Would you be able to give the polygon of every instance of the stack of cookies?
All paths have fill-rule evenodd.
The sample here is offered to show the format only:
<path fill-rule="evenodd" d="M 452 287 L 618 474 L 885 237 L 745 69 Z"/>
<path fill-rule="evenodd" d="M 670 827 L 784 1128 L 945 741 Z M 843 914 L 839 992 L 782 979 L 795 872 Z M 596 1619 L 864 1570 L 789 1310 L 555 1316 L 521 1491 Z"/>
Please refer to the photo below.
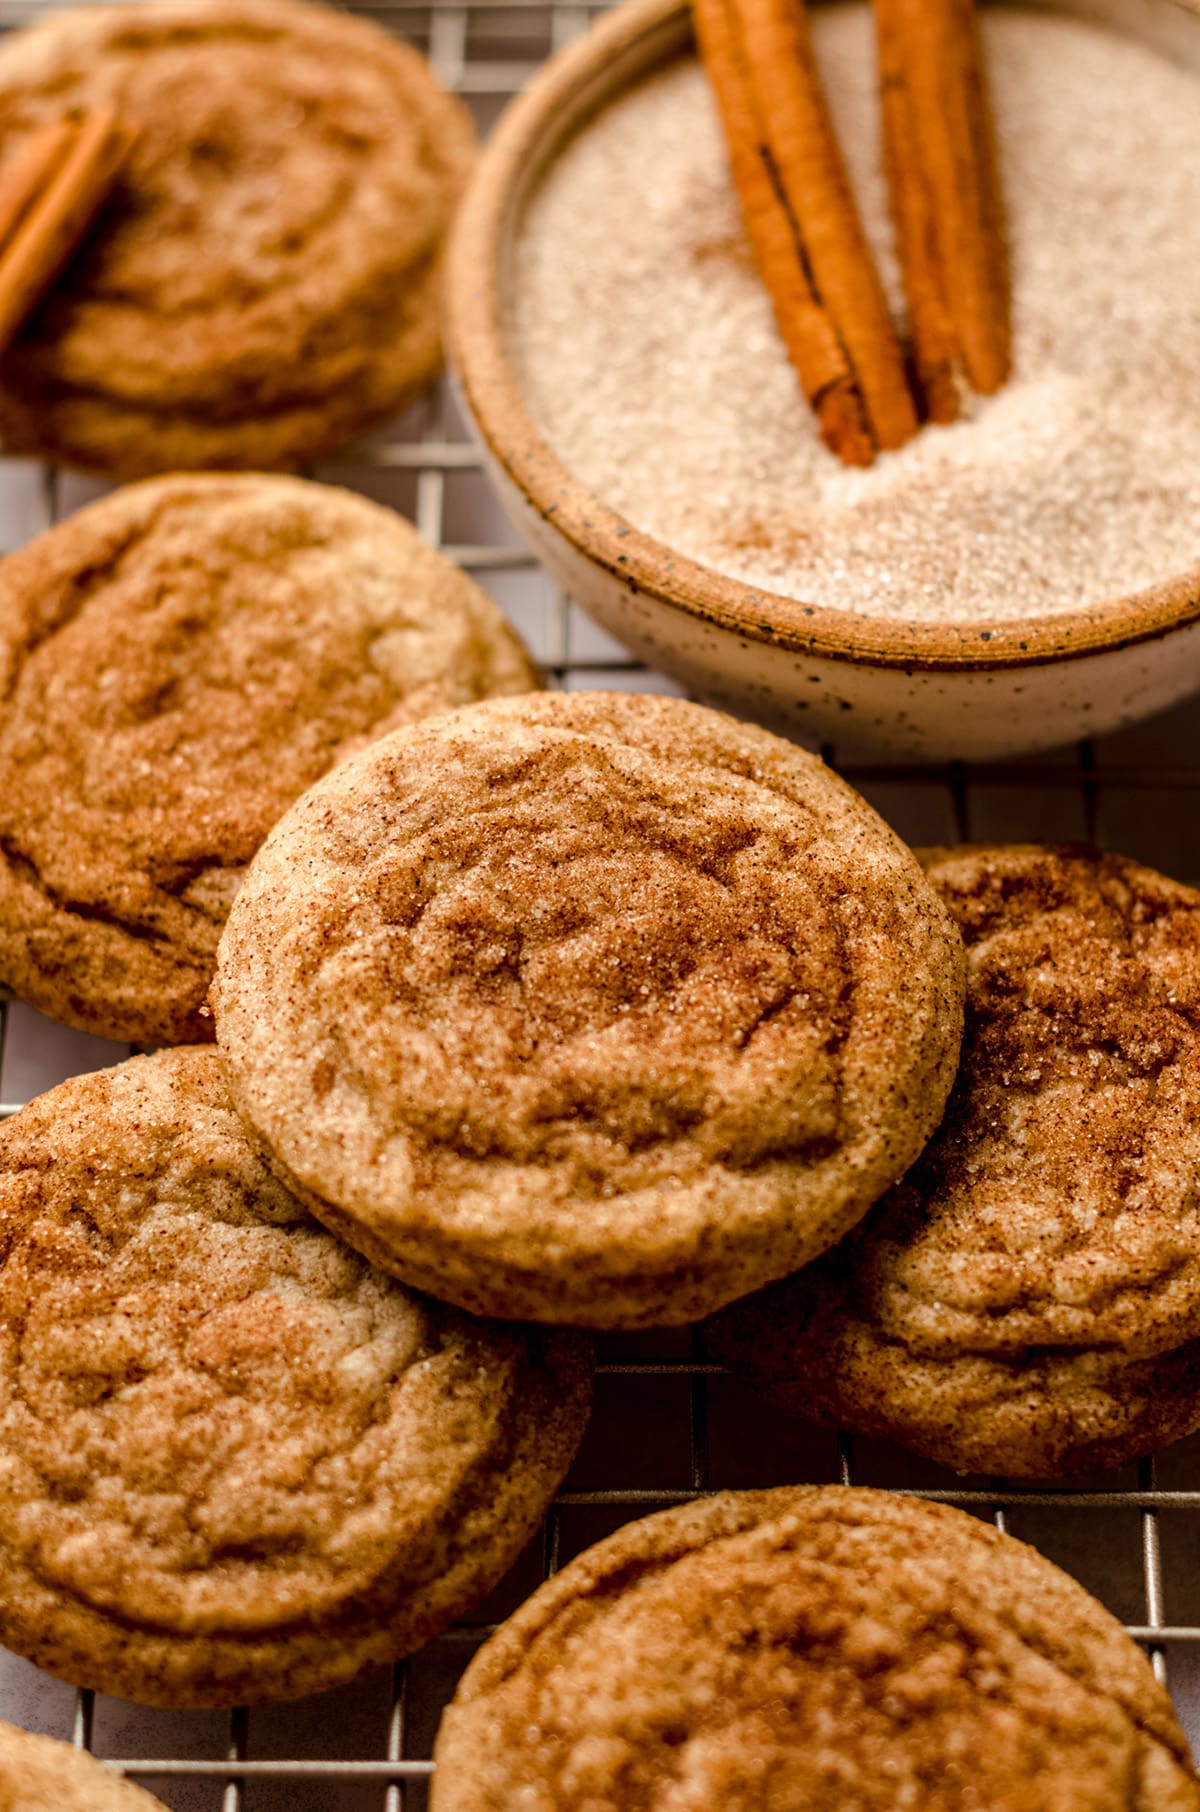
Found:
<path fill-rule="evenodd" d="M 79 513 L 0 565 L 0 975 L 16 992 L 71 1024 L 136 1042 L 182 1045 L 68 1082 L 20 1112 L 0 1132 L 0 1562 L 3 1640 L 64 1678 L 149 1703 L 191 1706 L 293 1696 L 345 1681 L 426 1641 L 495 1584 L 537 1526 L 584 1432 L 591 1370 L 586 1335 L 483 1322 L 412 1293 L 327 1235 L 271 1173 L 230 1105 L 219 1060 L 205 1003 L 223 922 L 246 867 L 273 821 L 314 779 L 380 735 L 462 702 L 537 687 L 540 677 L 491 601 L 393 514 L 346 493 L 284 477 L 184 475 L 136 484 Z"/>
<path fill-rule="evenodd" d="M 610 695 L 496 697 L 438 714 L 453 697 L 515 691 L 536 678 L 490 605 L 382 511 L 294 480 L 176 478 L 132 487 L 55 530 L 0 569 L 8 701 L 0 721 L 0 755 L 13 779 L 4 846 L 6 978 L 75 1022 L 187 1039 L 209 1023 L 199 1002 L 226 909 L 211 996 L 220 1050 L 187 1045 L 64 1084 L 22 1111 L 1 1132 L 0 1638 L 67 1679 L 158 1704 L 217 1704 L 294 1695 L 346 1680 L 425 1641 L 491 1586 L 533 1530 L 580 1441 L 588 1396 L 588 1326 L 632 1326 L 699 1315 L 819 1254 L 908 1166 L 937 1121 L 953 1076 L 961 1029 L 962 954 L 953 926 L 907 849 L 823 764 L 764 733 L 679 701 Z M 324 768 L 256 851 L 270 815 Z M 84 808 L 64 821 L 52 807 L 70 789 Z"/>
<path fill-rule="evenodd" d="M 324 1223 L 405 1282 L 481 1314 L 626 1330 L 691 1320 L 731 1302 L 711 1326 L 713 1349 L 787 1408 L 905 1442 L 952 1467 L 1031 1478 L 1118 1466 L 1200 1426 L 1200 1231 L 1194 1182 L 1200 1153 L 1200 895 L 1121 858 L 1084 850 L 1008 847 L 926 852 L 919 867 L 860 801 L 809 757 L 750 728 L 673 700 L 559 694 L 493 702 L 376 743 L 314 787 L 273 830 L 238 897 L 224 934 L 212 1000 L 233 1098 L 277 1172 Z M 964 948 L 968 1018 L 958 1050 Z"/>
<path fill-rule="evenodd" d="M 684 701 L 629 694 L 551 694 L 491 601 L 391 513 L 300 479 L 181 471 L 129 486 L 0 563 L 0 983 L 68 1024 L 158 1050 L 53 1089 L 0 1128 L 0 1640 L 63 1679 L 159 1706 L 212 1706 L 292 1697 L 345 1683 L 424 1644 L 481 1600 L 531 1537 L 572 1462 L 588 1420 L 592 1331 L 707 1322 L 712 1348 L 789 1410 L 893 1437 L 950 1466 L 1034 1477 L 1122 1463 L 1200 1425 L 1200 896 L 1115 856 L 1024 847 L 912 852 L 822 762 L 761 730 Z M 1200 1812 L 1200 1792 L 1166 1695 L 1118 1625 L 1039 1556 L 952 1510 L 864 1491 L 802 1488 L 724 1496 L 628 1526 L 545 1585 L 470 1666 L 438 1742 L 437 1812 L 840 1811 Z M 437 370 L 441 245 L 472 149 L 466 118 L 415 55 L 365 23 L 293 0 L 147 0 L 68 13 L 0 46 L 0 161 L 45 120 L 100 107 L 137 127 L 134 151 L 81 250 L 0 364 L 0 428 L 7 445 L 117 473 L 301 463 L 398 407 Z M 0 1802 L 15 1809 L 153 1804 L 60 1747 L 0 1725 Z"/>
<path fill-rule="evenodd" d="M 815 756 L 701 706 L 637 694 L 547 694 L 493 609 L 391 517 L 295 480 L 173 478 L 106 499 L 0 568 L 6 773 L 4 974 L 41 1004 L 87 1025 L 160 1010 L 153 1037 L 191 1042 L 61 1085 L 0 1131 L 0 1639 L 64 1678 L 160 1705 L 211 1705 L 291 1696 L 344 1682 L 429 1640 L 494 1584 L 535 1528 L 576 1452 L 588 1413 L 590 1328 L 639 1328 L 715 1315 L 712 1336 L 789 1401 L 909 1440 L 956 1463 L 1030 1472 L 1117 1460 L 1195 1424 L 1189 1140 L 1199 1073 L 1200 897 L 1111 856 L 1030 849 L 913 853 Z M 629 1527 L 548 1582 L 470 1667 L 439 1741 L 438 1812 L 647 1806 L 792 1812 L 797 1806 L 1200 1809 L 1200 1793 L 1166 1695 L 1118 1625 L 1040 1557 L 955 1511 L 866 1491 L 807 1489 L 726 1496 Z M 134 766 L 149 801 L 105 790 Z M 1042 1791 L 1064 1771 L 1082 1786 L 1072 1802 Z M 83 809 L 65 826 L 51 807 L 70 788 Z"/>

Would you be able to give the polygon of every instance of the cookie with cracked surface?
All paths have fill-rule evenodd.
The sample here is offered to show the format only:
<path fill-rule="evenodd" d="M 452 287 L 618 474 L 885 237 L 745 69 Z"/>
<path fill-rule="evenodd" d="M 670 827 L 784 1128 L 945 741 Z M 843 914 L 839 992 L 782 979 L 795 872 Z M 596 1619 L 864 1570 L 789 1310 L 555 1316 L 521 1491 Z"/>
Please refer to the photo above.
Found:
<path fill-rule="evenodd" d="M 139 4 L 75 8 L 6 38 L 0 49 L 0 161 L 35 126 L 69 108 L 111 107 L 140 127 L 134 150 L 100 222 L 0 364 L 0 432 L 9 448 L 130 477 L 183 467 L 296 467 L 335 449 L 353 433 L 396 412 L 431 382 L 442 365 L 438 322 L 443 241 L 474 150 L 467 109 L 437 85 L 424 58 L 369 22 L 302 0 L 139 0 Z"/>
<path fill-rule="evenodd" d="M 472 707 L 384 739 L 312 789 L 280 823 L 254 863 L 223 935 L 212 1001 L 235 1100 L 282 1176 L 334 1230 L 409 1283 L 479 1312 L 615 1328 L 683 1322 L 789 1270 L 832 1243 L 908 1165 L 938 1120 L 954 1071 L 960 1035 L 962 950 L 950 920 L 909 852 L 864 802 L 817 759 L 753 726 L 675 699 L 629 694 L 548 694 Z"/>
<path fill-rule="evenodd" d="M 634 1522 L 579 1556 L 538 1590 L 472 1660 L 441 1723 L 430 1812 L 783 1812 L 897 1812 L 1200 1812 L 1200 1790 L 1168 1696 L 1121 1625 L 1074 1581 L 1029 1547 L 953 1508 L 875 1491 L 828 1486 L 726 1494 Z"/>
<path fill-rule="evenodd" d="M 493 602 L 392 512 L 334 487 L 263 475 L 181 475 L 131 486 L 89 506 L 0 563 L 0 979 L 39 1009 L 94 1033 L 153 1045 L 211 1038 L 211 1022 L 202 1012 L 222 924 L 244 868 L 275 819 L 322 773 L 376 735 L 473 699 L 536 687 L 539 678 Z"/>
<path fill-rule="evenodd" d="M 942 1125 L 911 1172 L 836 1250 L 799 1275 L 727 1310 L 712 1328 L 713 1347 L 787 1410 L 892 1438 L 957 1469 L 1037 1477 L 1119 1466 L 1200 1426 L 1200 894 L 1126 859 L 1083 849 L 1033 846 L 970 846 L 924 854 L 927 873 L 961 927 L 968 961 L 967 1023 L 960 1074 Z"/>
<path fill-rule="evenodd" d="M 0 1642 L 70 1682 L 156 1705 L 218 1705 L 298 1696 L 346 1682 L 423 1644 L 490 1590 L 533 1533 L 574 1453 L 586 1421 L 590 1366 L 587 1341 L 577 1334 L 481 1322 L 403 1289 L 330 1236 L 262 1166 L 229 1104 L 216 1051 L 194 1047 L 162 1052 L 62 1084 L 0 1127 Z"/>
<path fill-rule="evenodd" d="M 0 1812 L 164 1812 L 160 1801 L 98 1762 L 94 1757 L 67 1744 L 0 1721 Z"/>

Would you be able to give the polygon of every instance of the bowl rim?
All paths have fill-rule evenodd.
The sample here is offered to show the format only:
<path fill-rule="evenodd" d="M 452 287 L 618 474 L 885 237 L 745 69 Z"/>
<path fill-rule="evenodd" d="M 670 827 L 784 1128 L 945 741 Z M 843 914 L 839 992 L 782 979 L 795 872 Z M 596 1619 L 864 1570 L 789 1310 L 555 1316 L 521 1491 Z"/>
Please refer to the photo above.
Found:
<path fill-rule="evenodd" d="M 546 64 L 504 112 L 482 154 L 456 220 L 448 255 L 446 349 L 476 432 L 492 459 L 532 510 L 580 555 L 630 591 L 752 642 L 839 661 L 915 671 L 1006 670 L 1086 657 L 1157 639 L 1200 619 L 1200 566 L 1122 598 L 1055 615 L 956 622 L 909 621 L 809 603 L 746 583 L 698 562 L 631 524 L 584 485 L 556 455 L 529 414 L 507 350 L 499 279 L 509 230 L 518 218 L 530 174 L 552 160 L 585 118 L 597 113 L 636 76 L 626 65 L 655 36 L 668 42 L 673 30 L 686 41 L 688 0 L 628 0 Z M 1165 10 L 1186 15 L 1200 28 L 1200 0 L 1160 0 Z M 584 110 L 558 144 L 561 115 Z M 1114 24 L 1112 7 L 1104 8 L 1105 23 Z"/>

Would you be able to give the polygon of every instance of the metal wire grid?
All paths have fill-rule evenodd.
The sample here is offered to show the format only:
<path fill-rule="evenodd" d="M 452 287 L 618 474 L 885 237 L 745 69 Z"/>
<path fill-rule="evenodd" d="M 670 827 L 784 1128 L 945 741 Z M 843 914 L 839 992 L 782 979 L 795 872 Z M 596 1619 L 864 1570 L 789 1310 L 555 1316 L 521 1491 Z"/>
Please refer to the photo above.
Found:
<path fill-rule="evenodd" d="M 1186 1580 L 1200 1556 L 1200 1443 L 1184 1444 L 1164 1460 L 1174 1483 L 1162 1486 L 1156 1460 L 1143 1461 L 1128 1480 L 1031 1490 L 992 1480 L 959 1482 L 871 1443 L 866 1469 L 852 1436 L 825 1437 L 778 1422 L 746 1401 L 703 1352 L 698 1333 L 602 1341 L 597 1390 L 608 1428 L 594 1433 L 548 1517 L 538 1549 L 481 1611 L 502 1616 L 567 1554 L 619 1522 L 726 1485 L 821 1479 L 874 1483 L 951 1503 L 1029 1536 L 1028 1518 L 1041 1516 L 1042 1546 L 1065 1521 L 1117 1513 L 1137 1529 L 1136 1555 L 1123 1551 L 1136 1574 L 1140 1616 L 1123 1607 L 1129 1634 L 1146 1646 L 1159 1679 L 1167 1680 L 1167 1650 L 1185 1657 L 1172 1682 L 1200 1700 L 1200 1624 L 1167 1620 L 1162 1520 L 1179 1515 Z M 960 840 L 975 836 L 1079 836 L 1114 843 L 1187 879 L 1200 881 L 1200 791 L 1199 705 L 1162 729 L 1080 746 L 1041 761 L 930 768 L 838 762 L 836 748 L 823 751 L 912 841 Z M 328 1721 L 321 1699 L 286 1709 L 283 1731 L 264 1744 L 253 1739 L 271 1713 L 234 1710 L 204 1755 L 182 1754 L 186 1714 L 144 1714 L 161 1722 L 141 1752 L 105 1758 L 116 1771 L 144 1780 L 173 1806 L 256 1812 L 308 1806 L 419 1812 L 425 1803 L 432 1729 L 458 1670 L 495 1623 L 485 1620 L 459 1625 L 382 1684 L 362 1685 L 376 1705 L 374 1754 L 351 1756 L 335 1740 L 314 1746 L 305 1736 Z M 477 458 L 444 388 L 390 432 L 362 444 L 315 474 L 362 489 L 410 514 L 425 537 L 488 585 L 521 628 L 556 686 L 663 687 L 559 595 L 515 543 L 489 500 Z M 483 129 L 548 54 L 579 36 L 600 8 L 529 0 L 483 0 L 428 6 L 361 0 L 359 6 L 426 51 L 443 82 L 467 97 Z M 30 533 L 56 520 L 89 489 L 44 469 Z M 76 1745 L 91 1748 L 98 1729 L 96 1695 L 77 1691 L 69 1731 Z M 41 6 L 0 0 L 0 28 L 34 17 Z M 6 1034 L 18 1013 L 0 999 L 0 1093 L 6 1085 Z M 16 1111 L 25 1092 L 10 1092 L 0 1117 Z M 729 1445 L 730 1423 L 745 1423 L 742 1443 Z M 17 468 L 0 466 L 0 497 Z M 734 1392 L 721 1417 L 713 1395 Z M 675 1476 L 659 1479 L 666 1451 Z M 9 1064 L 20 1035 L 10 1033 Z"/>

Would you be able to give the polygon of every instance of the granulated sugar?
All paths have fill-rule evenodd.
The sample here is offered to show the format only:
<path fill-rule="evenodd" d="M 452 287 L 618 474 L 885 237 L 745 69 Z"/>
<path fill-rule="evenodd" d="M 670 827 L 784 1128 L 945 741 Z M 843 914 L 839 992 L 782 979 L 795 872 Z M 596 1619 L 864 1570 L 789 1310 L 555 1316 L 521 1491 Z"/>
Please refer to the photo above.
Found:
<path fill-rule="evenodd" d="M 922 434 L 866 471 L 845 469 L 823 447 L 776 332 L 769 302 L 749 256 L 705 76 L 692 58 L 671 65 L 599 115 L 553 167 L 528 211 L 510 297 L 509 340 L 532 415 L 570 471 L 630 522 L 709 567 L 813 603 L 914 620 L 1028 617 L 1086 607 L 1139 590 L 1200 563 L 1200 81 L 1126 38 L 1066 18 L 988 11 L 984 31 L 1000 141 L 1014 280 L 1015 378 L 997 398 L 969 403 L 970 419 Z M 865 6 L 816 8 L 815 39 L 841 136 L 894 306 L 901 307 L 882 176 L 871 25 Z"/>

